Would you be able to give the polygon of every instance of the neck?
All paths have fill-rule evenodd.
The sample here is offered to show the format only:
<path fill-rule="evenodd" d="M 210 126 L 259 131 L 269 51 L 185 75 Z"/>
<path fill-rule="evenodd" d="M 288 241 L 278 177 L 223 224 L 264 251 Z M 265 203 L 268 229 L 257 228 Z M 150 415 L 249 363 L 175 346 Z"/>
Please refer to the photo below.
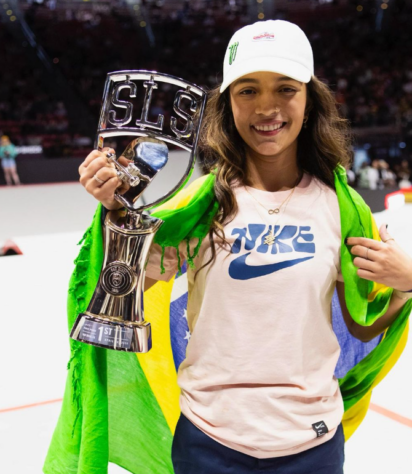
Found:
<path fill-rule="evenodd" d="M 245 184 L 254 188 L 272 192 L 289 190 L 297 185 L 297 181 L 301 176 L 301 172 L 297 164 L 296 153 L 294 157 L 289 156 L 269 157 L 258 155 L 252 151 L 247 151 L 247 178 Z"/>

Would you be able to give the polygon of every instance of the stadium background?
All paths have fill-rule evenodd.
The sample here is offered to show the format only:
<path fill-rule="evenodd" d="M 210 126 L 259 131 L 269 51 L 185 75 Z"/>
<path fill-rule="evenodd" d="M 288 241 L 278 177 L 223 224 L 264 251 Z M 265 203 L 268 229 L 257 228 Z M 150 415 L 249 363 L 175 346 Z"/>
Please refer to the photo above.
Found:
<path fill-rule="evenodd" d="M 24 255 L 0 259 L 0 313 L 4 334 L 0 355 L 4 385 L 0 392 L 0 471 L 12 474 L 39 474 L 59 412 L 68 354 L 67 331 L 64 314 L 67 283 L 78 249 L 75 245 L 94 213 L 95 201 L 78 185 L 78 166 L 93 147 L 106 72 L 127 69 L 148 69 L 175 75 L 209 89 L 220 83 L 223 58 L 228 40 L 239 27 L 261 19 L 283 19 L 298 23 L 309 37 L 314 49 L 316 75 L 332 87 L 341 113 L 350 120 L 354 137 L 355 183 L 374 211 L 384 211 L 384 196 L 410 181 L 412 146 L 412 2 L 404 0 L 197 0 L 187 1 L 165 0 L 152 1 L 122 0 L 89 1 L 59 0 L 37 1 L 0 0 L 0 134 L 6 134 L 18 148 L 17 165 L 23 186 L 7 188 L 0 170 L 0 254 L 5 239 L 11 238 Z M 411 474 L 412 416 L 410 366 L 412 362 L 412 349 L 410 343 L 397 366 L 373 394 L 372 405 L 365 421 L 347 447 L 346 474 Z M 412 208 L 410 204 L 398 209 L 374 214 L 378 224 L 385 222 L 401 246 L 412 254 Z M 170 98 L 160 94 L 154 96 L 151 113 L 169 115 Z M 109 473 L 126 472 L 110 466 Z M 393 174 L 386 175 L 384 162 Z"/>
<path fill-rule="evenodd" d="M 154 70 L 178 76 L 209 89 L 221 82 L 222 63 L 227 42 L 235 30 L 248 23 L 262 19 L 285 19 L 296 23 L 303 28 L 313 45 L 315 60 L 315 74 L 333 89 L 342 115 L 350 120 L 354 136 L 355 168 L 357 172 L 362 160 L 386 160 L 399 182 L 399 165 L 407 159 L 406 172 L 410 174 L 412 146 L 412 37 L 410 30 L 412 23 L 412 4 L 404 0 L 88 0 L 0 0 L 0 59 L 2 66 L 2 80 L 0 84 L 0 129 L 21 150 L 16 161 L 23 184 L 77 180 L 77 167 L 93 146 L 106 72 L 128 69 Z M 159 93 L 152 102 L 151 114 L 168 113 L 169 97 Z M 4 184 L 4 178 L 0 174 L 0 184 Z"/>

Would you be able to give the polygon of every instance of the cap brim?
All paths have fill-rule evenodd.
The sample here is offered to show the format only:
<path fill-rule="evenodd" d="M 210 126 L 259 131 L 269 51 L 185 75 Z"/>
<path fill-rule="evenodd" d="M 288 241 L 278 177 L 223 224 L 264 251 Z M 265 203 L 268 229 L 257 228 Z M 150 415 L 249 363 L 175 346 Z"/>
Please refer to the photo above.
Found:
<path fill-rule="evenodd" d="M 310 82 L 312 75 L 311 71 L 304 66 L 288 59 L 282 58 L 273 59 L 264 57 L 258 57 L 260 58 L 249 59 L 232 67 L 230 71 L 225 77 L 220 89 L 221 94 L 231 83 L 244 76 L 256 72 L 272 72 L 281 74 L 301 82 L 306 83 Z"/>

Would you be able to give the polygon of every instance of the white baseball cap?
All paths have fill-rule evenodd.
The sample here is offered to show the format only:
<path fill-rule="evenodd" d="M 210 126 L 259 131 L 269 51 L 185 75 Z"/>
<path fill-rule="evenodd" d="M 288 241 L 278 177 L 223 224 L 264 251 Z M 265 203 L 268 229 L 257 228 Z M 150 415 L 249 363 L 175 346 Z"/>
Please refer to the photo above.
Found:
<path fill-rule="evenodd" d="M 282 20 L 267 20 L 248 25 L 235 32 L 230 41 L 224 58 L 223 81 L 220 89 L 221 93 L 233 82 L 244 75 L 260 71 L 266 71 L 279 73 L 304 83 L 308 83 L 314 73 L 314 62 L 312 48 L 308 39 L 302 29 L 293 23 Z"/>

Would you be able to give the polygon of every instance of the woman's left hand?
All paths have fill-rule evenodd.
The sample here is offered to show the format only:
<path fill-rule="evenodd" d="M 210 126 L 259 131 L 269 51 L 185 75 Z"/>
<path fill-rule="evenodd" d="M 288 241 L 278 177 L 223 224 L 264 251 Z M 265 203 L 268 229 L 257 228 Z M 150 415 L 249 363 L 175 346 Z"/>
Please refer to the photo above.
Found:
<path fill-rule="evenodd" d="M 371 239 L 359 237 L 351 237 L 347 238 L 346 243 L 351 246 L 351 253 L 357 257 L 352 261 L 358 269 L 357 273 L 360 278 L 376 282 L 401 291 L 408 291 L 412 289 L 412 257 L 405 253 L 388 232 L 385 223 L 380 227 L 379 232 L 382 242 Z"/>

